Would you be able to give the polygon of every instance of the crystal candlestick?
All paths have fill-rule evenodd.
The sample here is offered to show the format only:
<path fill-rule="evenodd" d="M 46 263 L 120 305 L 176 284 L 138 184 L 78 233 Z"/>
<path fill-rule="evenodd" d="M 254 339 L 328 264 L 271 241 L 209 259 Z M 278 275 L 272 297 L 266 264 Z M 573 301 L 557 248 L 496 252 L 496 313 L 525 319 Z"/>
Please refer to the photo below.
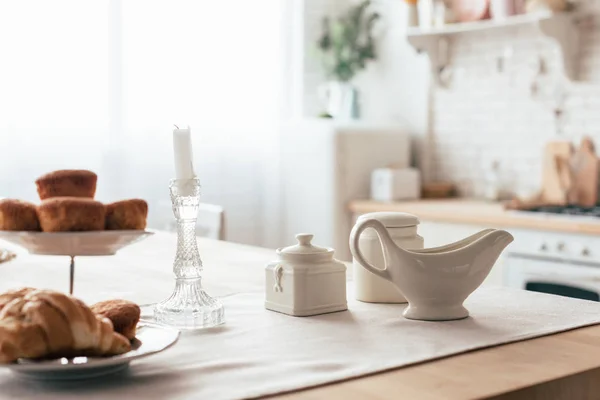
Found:
<path fill-rule="evenodd" d="M 157 322 L 165 324 L 181 329 L 197 329 L 211 327 L 224 323 L 224 307 L 219 301 L 209 296 L 204 290 L 201 283 L 203 266 L 198 250 L 196 236 L 196 223 L 199 205 L 200 187 L 198 179 L 186 179 L 184 180 L 172 180 L 170 184 L 170 192 L 173 211 L 177 221 L 177 251 L 173 267 L 173 271 L 175 275 L 175 288 L 170 297 L 156 305 L 154 309 L 154 317 Z"/>

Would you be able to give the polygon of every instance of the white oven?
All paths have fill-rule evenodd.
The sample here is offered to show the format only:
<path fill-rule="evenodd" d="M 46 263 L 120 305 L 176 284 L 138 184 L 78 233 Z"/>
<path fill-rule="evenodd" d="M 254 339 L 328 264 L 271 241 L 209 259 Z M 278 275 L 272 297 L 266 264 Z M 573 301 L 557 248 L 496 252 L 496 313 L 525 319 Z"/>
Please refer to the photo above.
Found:
<path fill-rule="evenodd" d="M 507 250 L 504 257 L 504 281 L 509 286 L 522 289 L 572 297 L 596 301 L 600 301 L 600 237 L 588 235 L 550 233 L 540 231 L 522 230 L 512 232 L 516 239 Z"/>

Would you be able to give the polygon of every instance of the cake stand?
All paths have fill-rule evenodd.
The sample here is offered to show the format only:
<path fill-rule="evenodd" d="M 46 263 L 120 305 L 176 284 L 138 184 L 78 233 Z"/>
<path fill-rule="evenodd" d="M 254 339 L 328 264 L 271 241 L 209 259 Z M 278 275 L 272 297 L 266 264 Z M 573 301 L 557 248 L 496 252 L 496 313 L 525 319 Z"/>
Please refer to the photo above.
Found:
<path fill-rule="evenodd" d="M 69 293 L 73 295 L 75 268 L 75 258 L 79 256 L 108 256 L 113 255 L 122 248 L 138 242 L 154 234 L 152 231 L 130 230 L 116 230 L 110 231 L 70 232 L 59 232 L 55 233 L 45 232 L 28 232 L 0 231 L 0 239 L 1 239 L 24 248 L 31 254 L 40 255 L 68 256 L 70 258 Z"/>

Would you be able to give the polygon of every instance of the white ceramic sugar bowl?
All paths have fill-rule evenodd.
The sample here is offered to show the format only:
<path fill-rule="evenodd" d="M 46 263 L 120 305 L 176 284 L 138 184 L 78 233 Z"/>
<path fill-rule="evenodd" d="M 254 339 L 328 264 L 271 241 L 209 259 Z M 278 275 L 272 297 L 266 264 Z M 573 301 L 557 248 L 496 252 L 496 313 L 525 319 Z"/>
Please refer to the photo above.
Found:
<path fill-rule="evenodd" d="M 347 310 L 346 285 L 346 268 L 345 264 L 333 258 L 334 249 L 315 246 L 311 244 L 313 234 L 299 234 L 295 236 L 299 244 L 276 250 L 279 259 L 266 265 L 266 294 L 265 307 L 270 310 L 296 316 L 309 316 Z"/>
<path fill-rule="evenodd" d="M 406 299 L 392 283 L 368 271 L 354 259 L 353 266 L 353 277 L 356 300 L 375 303 L 407 303 Z M 424 240 L 417 232 L 417 227 L 420 221 L 416 216 L 410 214 L 398 212 L 377 212 L 361 215 L 357 220 L 357 224 L 366 219 L 376 219 L 384 225 L 396 245 L 408 249 L 423 249 Z M 359 238 L 359 249 L 369 263 L 379 269 L 385 269 L 382 246 L 374 229 L 366 229 Z"/>

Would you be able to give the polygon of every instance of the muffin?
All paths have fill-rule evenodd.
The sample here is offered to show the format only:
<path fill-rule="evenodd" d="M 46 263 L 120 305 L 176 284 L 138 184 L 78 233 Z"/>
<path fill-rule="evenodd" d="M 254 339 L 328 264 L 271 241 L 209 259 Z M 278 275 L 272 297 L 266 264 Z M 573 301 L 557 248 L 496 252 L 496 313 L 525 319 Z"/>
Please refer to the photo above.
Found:
<path fill-rule="evenodd" d="M 0 230 L 9 231 L 40 231 L 40 226 L 35 205 L 26 201 L 11 199 L 0 200 Z"/>
<path fill-rule="evenodd" d="M 95 314 L 108 318 L 113 324 L 115 332 L 119 333 L 131 340 L 135 338 L 137 322 L 139 322 L 141 311 L 139 306 L 132 302 L 125 300 L 107 300 L 94 304 L 91 308 Z"/>
<path fill-rule="evenodd" d="M 97 175 L 93 172 L 86 170 L 59 170 L 44 175 L 40 177 L 35 181 L 38 193 L 41 200 L 57 197 L 69 197 L 94 198 L 97 180 Z"/>
<path fill-rule="evenodd" d="M 47 232 L 88 231 L 93 231 L 104 230 L 106 209 L 102 203 L 90 199 L 70 197 L 57 197 L 45 200 L 39 205 L 37 211 L 42 231 Z"/>
<path fill-rule="evenodd" d="M 107 230 L 144 230 L 146 227 L 146 220 L 148 212 L 148 206 L 146 201 L 139 199 L 132 199 L 115 202 L 106 205 L 106 224 L 105 226 Z"/>

